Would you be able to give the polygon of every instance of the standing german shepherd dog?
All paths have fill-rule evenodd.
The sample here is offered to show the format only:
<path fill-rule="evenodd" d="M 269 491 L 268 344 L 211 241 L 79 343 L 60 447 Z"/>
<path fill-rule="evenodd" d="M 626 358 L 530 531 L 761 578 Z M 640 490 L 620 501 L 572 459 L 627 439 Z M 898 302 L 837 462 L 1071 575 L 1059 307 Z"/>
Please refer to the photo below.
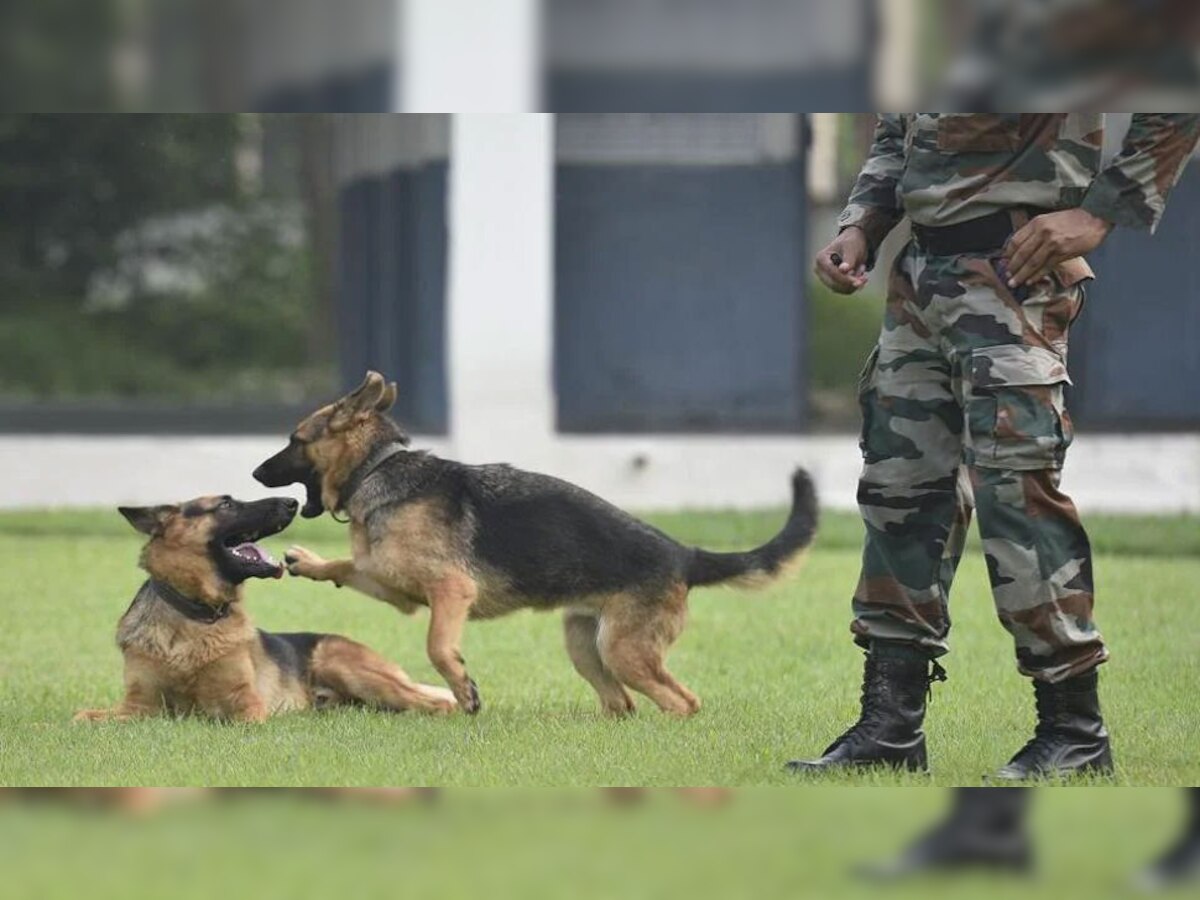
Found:
<path fill-rule="evenodd" d="M 407 450 L 408 438 L 385 413 L 396 400 L 396 385 L 369 371 L 361 387 L 301 421 L 287 447 L 255 469 L 254 477 L 269 488 L 302 482 L 308 490 L 303 516 L 342 512 L 349 518 L 352 559 L 327 561 L 298 546 L 284 557 L 291 574 L 348 586 L 411 613 L 420 604 L 432 610 L 426 648 L 431 660 L 467 713 L 480 709 L 480 697 L 459 650 L 465 621 L 495 617 L 520 608 L 563 608 L 567 648 L 576 669 L 596 689 L 605 712 L 621 715 L 635 708 L 627 687 L 643 693 L 665 711 L 686 716 L 699 711 L 699 699 L 666 670 L 664 654 L 683 629 L 689 588 L 724 583 L 751 586 L 773 578 L 808 546 L 816 528 L 816 498 L 810 479 L 802 469 L 793 476 L 793 509 L 781 532 L 763 546 L 749 552 L 717 553 L 686 547 L 585 490 L 561 480 L 500 465 L 470 466 Z"/>
<path fill-rule="evenodd" d="M 79 711 L 76 720 L 126 719 L 165 713 L 197 713 L 220 719 L 258 722 L 280 711 L 353 702 L 391 710 L 451 711 L 457 704 L 447 689 L 413 683 L 399 667 L 363 645 L 333 634 L 273 634 L 256 630 L 242 604 L 243 583 L 250 578 L 281 577 L 284 568 L 254 541 L 281 532 L 293 519 L 299 504 L 290 498 L 243 502 L 225 496 L 200 498 L 183 504 L 119 509 L 136 530 L 150 537 L 139 560 L 150 575 L 119 622 L 116 640 L 125 658 L 125 697 L 115 708 Z"/>

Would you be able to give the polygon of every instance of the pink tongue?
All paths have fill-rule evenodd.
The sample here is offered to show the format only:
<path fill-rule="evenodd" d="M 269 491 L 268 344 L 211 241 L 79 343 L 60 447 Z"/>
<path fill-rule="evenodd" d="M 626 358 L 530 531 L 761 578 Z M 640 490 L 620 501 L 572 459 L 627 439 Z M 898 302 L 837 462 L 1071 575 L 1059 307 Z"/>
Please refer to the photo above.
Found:
<path fill-rule="evenodd" d="M 239 556 L 261 562 L 265 561 L 263 552 L 255 543 L 249 542 L 238 545 L 232 551 Z"/>
<path fill-rule="evenodd" d="M 280 579 L 283 574 L 283 567 L 267 552 L 252 542 L 248 542 L 236 546 L 232 549 L 233 553 L 242 559 L 268 565 L 274 568 L 273 576 Z"/>

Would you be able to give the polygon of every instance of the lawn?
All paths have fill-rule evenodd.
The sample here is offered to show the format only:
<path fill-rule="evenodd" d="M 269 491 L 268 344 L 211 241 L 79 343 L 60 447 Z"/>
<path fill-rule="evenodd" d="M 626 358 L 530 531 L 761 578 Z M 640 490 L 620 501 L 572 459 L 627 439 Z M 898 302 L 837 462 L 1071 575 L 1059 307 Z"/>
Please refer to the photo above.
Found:
<path fill-rule="evenodd" d="M 593 792 L 507 789 L 443 792 L 437 803 L 389 807 L 324 801 L 280 792 L 214 799 L 187 798 L 144 819 L 46 804 L 31 809 L 0 807 L 0 866 L 9 897 L 102 899 L 250 897 L 263 900 L 340 896 L 368 899 L 407 896 L 426 898 L 650 898 L 879 897 L 879 887 L 849 876 L 854 865 L 888 857 L 942 814 L 949 798 L 934 790 L 815 788 L 803 791 L 743 789 L 722 808 L 695 808 L 681 798 L 660 792 L 637 805 L 616 807 Z M 917 880 L 885 891 L 893 900 L 1034 900 L 1125 896 L 1130 875 L 1170 843 L 1184 816 L 1180 792 L 1173 790 L 1048 790 L 1036 797 L 1031 818 L 1037 868 L 1032 878 L 971 874 Z"/>
<path fill-rule="evenodd" d="M 114 626 L 144 576 L 134 567 L 139 540 L 113 511 L 0 514 L 0 554 L 7 572 L 0 589 L 0 785 L 503 785 L 690 784 L 775 785 L 802 783 L 782 770 L 784 760 L 819 750 L 856 715 L 860 656 L 848 640 L 848 597 L 857 573 L 858 525 L 850 515 L 828 514 L 807 566 L 792 581 L 755 595 L 716 590 L 694 592 L 690 625 L 671 656 L 672 669 L 705 701 L 702 713 L 686 722 L 665 717 L 643 699 L 637 717 L 617 723 L 599 716 L 591 688 L 575 674 L 563 650 L 557 616 L 528 613 L 468 626 L 464 650 L 485 700 L 480 716 L 433 718 L 350 709 L 283 716 L 259 726 L 222 725 L 200 720 L 152 720 L 128 724 L 72 725 L 75 709 L 114 703 L 120 694 L 121 659 L 113 644 Z M 1200 697 L 1200 620 L 1195 614 L 1195 585 L 1200 582 L 1200 519 L 1090 517 L 1097 552 L 1098 619 L 1114 654 L 1102 677 L 1102 699 L 1114 739 L 1119 785 L 1200 784 Z M 935 687 L 928 723 L 933 778 L 879 773 L 824 781 L 898 785 L 975 784 L 1024 742 L 1032 729 L 1032 690 L 1014 671 L 1007 635 L 994 619 L 982 561 L 976 552 L 964 561 L 955 590 L 953 652 L 944 660 L 951 680 Z M 425 615 L 409 618 L 363 596 L 296 579 L 250 584 L 247 601 L 261 628 L 335 631 L 369 642 L 423 680 L 438 680 L 423 652 Z M 749 547 L 773 532 L 783 514 L 775 513 L 675 513 L 650 517 L 682 540 L 714 548 Z M 293 539 L 327 555 L 345 555 L 343 527 L 325 520 L 298 525 L 267 543 L 278 556 Z"/>

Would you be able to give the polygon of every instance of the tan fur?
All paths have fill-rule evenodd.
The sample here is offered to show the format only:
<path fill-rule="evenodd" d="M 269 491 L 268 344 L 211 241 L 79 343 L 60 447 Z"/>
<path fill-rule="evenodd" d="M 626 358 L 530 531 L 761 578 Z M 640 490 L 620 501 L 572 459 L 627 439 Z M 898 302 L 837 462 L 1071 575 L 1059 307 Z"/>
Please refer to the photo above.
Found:
<path fill-rule="evenodd" d="M 807 558 L 808 547 L 801 549 L 785 559 L 783 563 L 773 573 L 757 570 L 728 580 L 715 587 L 729 587 L 741 590 L 760 590 L 771 586 L 780 580 L 790 577 L 801 568 Z"/>
<path fill-rule="evenodd" d="M 337 402 L 321 408 L 301 422 L 294 433 L 305 443 L 305 452 L 310 462 L 321 475 L 321 496 L 327 510 L 339 510 L 339 491 L 355 468 L 364 460 L 377 437 L 378 419 L 374 414 L 390 407 L 396 399 L 396 385 L 386 383 L 380 375 L 370 371 L 362 386 Z"/>
<path fill-rule="evenodd" d="M 335 703 L 360 703 L 388 710 L 452 711 L 456 701 L 449 690 L 413 682 L 401 668 L 364 645 L 336 635 L 324 636 L 315 648 L 306 679 L 282 669 L 266 651 L 242 602 L 243 588 L 223 582 L 206 552 L 213 528 L 209 516 L 186 517 L 175 514 L 149 542 L 141 554 L 141 565 L 154 577 L 190 597 L 213 605 L 232 604 L 229 615 L 211 624 L 192 621 L 159 601 L 135 603 L 120 620 L 116 640 L 125 657 L 123 700 L 114 708 L 81 710 L 74 718 L 78 721 L 128 720 L 142 716 L 169 714 L 199 714 L 222 720 L 259 722 L 276 713 Z M 196 502 L 215 505 L 219 498 L 203 498 Z"/>
<path fill-rule="evenodd" d="M 504 577 L 471 556 L 471 522 L 445 515 L 435 499 L 404 503 L 387 514 L 384 526 L 372 520 L 372 540 L 368 540 L 364 524 L 350 511 L 351 558 L 328 561 L 298 545 L 288 550 L 287 561 L 291 574 L 350 587 L 409 612 L 422 605 L 431 609 L 427 648 L 430 659 L 451 688 L 461 708 L 473 714 L 479 707 L 478 693 L 462 658 L 461 639 L 465 621 L 491 618 L 539 604 L 514 590 Z M 595 688 L 605 713 L 624 716 L 635 708 L 627 687 L 649 696 L 663 711 L 686 716 L 699 711 L 700 701 L 665 668 L 664 657 L 685 626 L 688 588 L 683 582 L 633 593 L 572 599 L 564 617 L 564 639 L 574 667 Z M 340 511 L 340 490 L 384 434 L 390 435 L 380 414 L 395 400 L 395 386 L 371 371 L 357 390 L 306 418 L 295 432 L 320 480 L 322 502 L 328 511 Z M 797 553 L 779 572 L 750 574 L 728 581 L 737 587 L 762 587 L 801 562 L 804 553 Z"/>

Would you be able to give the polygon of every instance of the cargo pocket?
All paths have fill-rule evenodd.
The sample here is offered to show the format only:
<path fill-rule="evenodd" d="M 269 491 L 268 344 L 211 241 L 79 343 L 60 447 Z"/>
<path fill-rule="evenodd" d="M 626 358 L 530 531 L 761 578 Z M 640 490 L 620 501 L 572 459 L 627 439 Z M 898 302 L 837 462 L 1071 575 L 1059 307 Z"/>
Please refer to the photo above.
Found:
<path fill-rule="evenodd" d="M 1064 300 L 1070 307 L 1067 317 L 1067 325 L 1073 324 L 1082 312 L 1087 298 L 1087 285 L 1096 278 L 1089 264 L 1081 256 L 1063 261 L 1050 272 L 1060 294 L 1064 296 Z"/>
<path fill-rule="evenodd" d="M 1044 348 L 1019 345 L 999 345 L 974 350 L 971 355 L 968 375 L 969 391 L 966 407 L 967 427 L 974 464 L 981 467 L 1026 470 L 1056 469 L 1061 467 L 1066 450 L 1073 438 L 1071 422 L 1065 408 L 1064 390 L 1070 381 L 1065 364 L 1059 356 Z"/>
<path fill-rule="evenodd" d="M 860 407 L 861 421 L 859 440 L 859 446 L 865 460 L 868 450 L 868 441 L 873 418 L 873 399 L 874 378 L 879 359 L 880 349 L 878 344 L 870 353 L 858 376 L 857 387 L 857 399 Z"/>

